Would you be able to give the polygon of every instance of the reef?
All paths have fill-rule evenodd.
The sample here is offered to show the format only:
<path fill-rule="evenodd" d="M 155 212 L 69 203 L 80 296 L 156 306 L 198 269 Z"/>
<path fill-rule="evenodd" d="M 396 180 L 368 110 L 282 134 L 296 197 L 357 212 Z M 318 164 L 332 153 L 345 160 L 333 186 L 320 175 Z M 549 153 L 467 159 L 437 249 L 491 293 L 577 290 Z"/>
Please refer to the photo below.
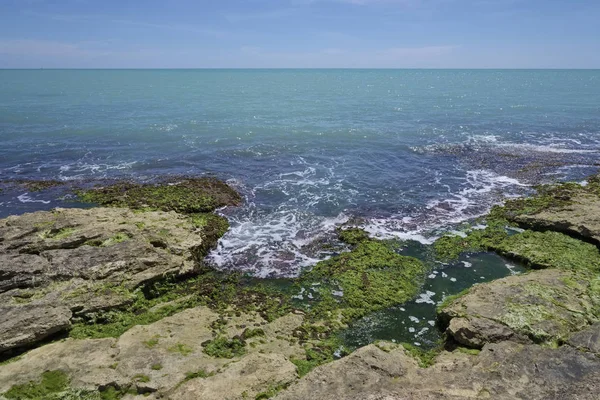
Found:
<path fill-rule="evenodd" d="M 600 257 L 598 246 L 600 212 L 600 180 L 592 176 L 586 184 L 566 183 L 540 187 L 536 195 L 525 199 L 512 199 L 492 210 L 478 225 L 458 235 L 443 236 L 428 249 L 432 259 L 423 260 L 399 254 L 397 244 L 371 238 L 363 229 L 345 227 L 337 232 L 346 249 L 304 270 L 298 278 L 262 280 L 241 274 L 215 271 L 203 259 L 228 228 L 227 220 L 213 213 L 216 208 L 239 205 L 242 197 L 224 183 L 211 178 L 178 178 L 150 184 L 119 182 L 77 190 L 79 200 L 97 205 L 86 209 L 58 209 L 0 219 L 0 314 L 0 399 L 117 399 L 121 398 L 218 399 L 308 399 L 472 399 L 597 399 L 600 388 Z M 441 346 L 431 349 L 379 341 L 350 352 L 336 335 L 357 319 L 415 298 L 434 264 L 451 262 L 465 253 L 494 252 L 529 268 L 527 273 L 478 284 L 437 304 L 437 326 L 444 334 Z"/>

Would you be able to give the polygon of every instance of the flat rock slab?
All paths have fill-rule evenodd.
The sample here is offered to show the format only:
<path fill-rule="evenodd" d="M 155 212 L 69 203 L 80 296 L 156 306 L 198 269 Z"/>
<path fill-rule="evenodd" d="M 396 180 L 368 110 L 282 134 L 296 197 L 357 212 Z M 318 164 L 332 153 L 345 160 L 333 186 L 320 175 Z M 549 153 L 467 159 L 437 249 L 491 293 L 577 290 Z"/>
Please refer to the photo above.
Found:
<path fill-rule="evenodd" d="M 576 348 L 581 350 L 590 352 L 600 356 L 600 323 L 597 323 L 584 330 L 573 335 L 567 342 L 570 345 Z"/>
<path fill-rule="evenodd" d="M 524 227 L 536 230 L 551 230 L 565 233 L 574 236 L 584 238 L 597 244 L 600 244 L 600 197 L 589 194 L 587 195 L 583 194 L 573 199 L 573 202 L 560 208 L 553 208 L 547 209 L 535 214 L 523 214 L 514 216 L 512 219 Z"/>
<path fill-rule="evenodd" d="M 530 340 L 537 343 L 555 344 L 564 342 L 574 333 L 582 330 L 598 320 L 600 308 L 600 296 L 597 285 L 593 285 L 594 274 L 589 272 L 548 269 L 521 275 L 512 276 L 472 287 L 467 294 L 455 300 L 438 313 L 438 317 L 442 323 L 448 327 L 447 332 L 462 345 L 474 348 L 482 348 L 484 344 L 506 340 L 511 340 L 524 343 Z"/>
<path fill-rule="evenodd" d="M 332 400 L 422 400 L 437 399 L 452 400 L 481 398 L 507 400 L 563 400 L 567 399 L 588 400 L 597 400 L 600 392 L 600 359 L 567 346 L 557 349 L 552 349 L 533 344 L 527 345 L 507 341 L 502 343 L 486 345 L 479 355 L 468 355 L 457 351 L 453 353 L 444 352 L 438 356 L 436 364 L 428 368 L 421 368 L 400 348 L 386 352 L 371 345 L 361 349 L 345 358 L 317 368 L 274 398 L 278 400 L 300 400 L 309 399 Z"/>
<path fill-rule="evenodd" d="M 0 367 L 0 396 L 15 385 L 21 385 L 31 381 L 38 381 L 44 371 L 60 370 L 69 376 L 71 388 L 93 391 L 110 386 L 150 395 L 142 398 L 201 399 L 244 399 L 244 392 L 250 399 L 274 386 L 289 384 L 297 378 L 296 367 L 290 360 L 304 355 L 304 350 L 299 344 L 290 342 L 292 332 L 304 321 L 297 315 L 288 315 L 269 323 L 256 313 L 224 318 L 207 307 L 201 306 L 186 310 L 148 325 L 135 326 L 117 338 L 75 340 L 70 338 L 39 347 Z M 220 334 L 230 337 L 243 334 L 244 326 L 260 327 L 264 334 L 246 340 L 245 353 L 230 359 L 212 357 L 203 352 L 203 343 L 215 337 L 214 324 L 218 321 L 223 330 Z M 189 374 L 199 374 L 193 380 Z"/>
<path fill-rule="evenodd" d="M 42 340 L 54 334 L 67 329 L 72 325 L 70 321 L 72 314 L 68 307 L 45 305 L 23 305 L 18 307 L 4 306 L 0 306 L 0 339 L 0 353 L 14 348 L 19 347 Z"/>
<path fill-rule="evenodd" d="M 41 212 L 9 217 L 0 221 L 0 302 L 4 318 L 0 324 L 0 352 L 35 343 L 51 334 L 67 329 L 71 312 L 81 316 L 88 313 L 126 305 L 131 300 L 126 291 L 167 276 L 179 276 L 193 271 L 203 242 L 203 232 L 195 226 L 188 217 L 172 212 L 134 212 L 128 209 L 110 208 L 87 209 L 59 209 L 49 212 Z"/>

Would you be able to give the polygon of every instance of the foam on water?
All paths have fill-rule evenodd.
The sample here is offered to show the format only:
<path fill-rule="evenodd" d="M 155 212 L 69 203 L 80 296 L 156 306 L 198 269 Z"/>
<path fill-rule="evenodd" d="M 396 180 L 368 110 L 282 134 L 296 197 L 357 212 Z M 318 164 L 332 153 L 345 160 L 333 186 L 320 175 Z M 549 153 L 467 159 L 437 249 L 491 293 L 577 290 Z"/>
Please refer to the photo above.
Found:
<path fill-rule="evenodd" d="M 336 174 L 335 168 L 325 168 L 307 165 L 305 160 L 299 159 L 304 169 L 279 174 L 275 179 L 248 190 L 247 204 L 241 209 L 228 211 L 231 228 L 219 242 L 217 249 L 209 255 L 208 260 L 220 268 L 246 271 L 260 277 L 273 276 L 295 276 L 304 268 L 331 256 L 332 252 L 312 247 L 320 241 L 329 242 L 335 240 L 335 228 L 347 223 L 362 227 L 372 236 L 382 239 L 413 240 L 430 245 L 444 229 L 487 213 L 492 205 L 500 201 L 502 193 L 528 187 L 515 179 L 484 170 L 468 170 L 455 193 L 446 185 L 446 195 L 438 200 L 431 201 L 423 208 L 414 208 L 409 215 L 389 215 L 384 217 L 351 215 L 347 209 L 332 217 L 322 216 L 312 210 L 324 200 L 335 203 L 354 195 L 353 191 L 342 189 L 343 185 L 332 185 L 332 181 L 343 181 Z M 280 204 L 272 210 L 264 210 L 255 202 L 260 191 L 275 191 L 282 196 Z M 351 222 L 358 219 L 359 223 Z"/>
<path fill-rule="evenodd" d="M 446 186 L 447 192 L 446 196 L 440 199 L 430 201 L 423 210 L 415 210 L 411 216 L 399 215 L 383 219 L 371 219 L 362 227 L 374 237 L 385 239 L 416 240 L 424 244 L 432 244 L 437 238 L 440 230 L 448 230 L 454 225 L 486 214 L 493 205 L 498 203 L 506 193 L 516 190 L 528 189 L 528 185 L 521 183 L 517 179 L 499 175 L 487 170 L 471 170 L 466 172 L 461 188 L 454 193 L 450 187 Z"/>
<path fill-rule="evenodd" d="M 30 193 L 25 193 L 20 195 L 16 198 L 22 203 L 35 203 L 50 204 L 51 201 L 38 199 L 38 200 L 31 198 L 32 197 L 28 194 Z"/>

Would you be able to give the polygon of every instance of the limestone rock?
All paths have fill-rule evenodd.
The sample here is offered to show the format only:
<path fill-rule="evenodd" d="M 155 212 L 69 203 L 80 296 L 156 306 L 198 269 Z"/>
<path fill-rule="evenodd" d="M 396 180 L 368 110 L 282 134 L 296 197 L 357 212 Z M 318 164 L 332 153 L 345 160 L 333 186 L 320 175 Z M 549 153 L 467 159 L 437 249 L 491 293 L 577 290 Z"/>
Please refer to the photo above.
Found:
<path fill-rule="evenodd" d="M 374 345 L 369 345 L 357 350 L 347 357 L 334 362 L 317 367 L 289 389 L 275 398 L 288 400 L 297 399 L 358 399 L 368 393 L 380 393 L 385 383 L 390 382 L 403 376 L 409 368 L 418 368 L 416 362 L 406 355 L 402 349 L 398 347 L 390 352 L 386 352 Z"/>
<path fill-rule="evenodd" d="M 474 356 L 456 352 L 452 353 L 444 352 L 437 358 L 437 363 L 426 369 L 418 367 L 416 363 L 398 350 L 387 353 L 394 369 L 390 370 L 383 363 L 365 364 L 363 360 L 365 355 L 374 351 L 373 346 L 368 346 L 342 359 L 315 369 L 275 398 L 279 400 L 294 400 L 309 399 L 332 400 L 344 399 L 351 400 L 420 400 L 439 399 L 450 400 L 483 398 L 505 400 L 521 399 L 534 400 L 562 400 L 566 399 L 595 400 L 600 392 L 600 358 L 578 351 L 567 346 L 557 349 L 548 348 L 533 344 L 525 345 L 506 341 L 499 343 L 486 345 L 478 356 Z M 393 372 L 399 368 L 404 372 L 399 375 Z"/>
<path fill-rule="evenodd" d="M 53 333 L 67 329 L 71 312 L 80 316 L 125 305 L 131 300 L 128 291 L 144 284 L 169 276 L 177 276 L 189 273 L 195 269 L 197 258 L 201 256 L 199 250 L 205 243 L 202 229 L 197 228 L 188 217 L 172 212 L 134 212 L 128 209 L 110 208 L 58 209 L 51 212 L 41 212 L 9 217 L 0 221 L 0 301 L 4 308 L 2 324 L 11 329 L 0 329 L 0 352 L 34 343 Z"/>
<path fill-rule="evenodd" d="M 568 339 L 567 343 L 572 346 L 576 348 L 594 353 L 600 356 L 600 323 L 597 323 L 582 331 L 575 334 Z"/>
<path fill-rule="evenodd" d="M 591 195 L 580 195 L 573 198 L 571 203 L 559 208 L 549 208 L 535 214 L 523 214 L 514 216 L 512 219 L 522 226 L 536 230 L 551 230 L 565 233 L 571 235 L 584 238 L 597 244 L 600 244 L 600 196 Z"/>
<path fill-rule="evenodd" d="M 470 348 L 481 349 L 487 343 L 494 343 L 506 340 L 511 340 L 523 343 L 531 342 L 527 337 L 516 333 L 505 325 L 486 318 L 476 318 L 478 317 L 462 318 L 452 318 L 446 332 L 458 343 Z"/>
<path fill-rule="evenodd" d="M 222 399 L 225 392 L 233 398 L 240 398 L 244 392 L 252 398 L 259 394 L 279 385 L 286 385 L 297 378 L 296 366 L 289 360 L 304 353 L 303 348 L 298 344 L 290 342 L 292 331 L 304 321 L 296 315 L 289 315 L 268 323 L 255 312 L 223 319 L 219 315 L 207 307 L 202 306 L 186 310 L 148 325 L 133 327 L 118 338 L 77 340 L 66 339 L 34 349 L 0 367 L 0 395 L 16 385 L 38 380 L 44 371 L 59 370 L 68 375 L 72 389 L 94 391 L 112 386 L 118 389 L 130 390 L 136 393 L 150 394 L 150 398 L 207 398 Z M 226 335 L 239 335 L 244 328 L 252 323 L 260 326 L 264 331 L 264 335 L 246 339 L 246 353 L 232 359 L 211 357 L 203 352 L 202 343 L 214 338 L 215 332 L 213 327 L 217 320 Z"/>
<path fill-rule="evenodd" d="M 593 279 L 593 274 L 585 271 L 574 271 L 550 269 L 503 278 L 489 283 L 476 285 L 466 294 L 456 300 L 439 312 L 438 317 L 443 326 L 451 326 L 448 332 L 460 343 L 481 349 L 483 344 L 506 339 L 521 342 L 527 337 L 537 343 L 559 343 L 596 321 L 600 307 L 600 297 L 590 283 Z M 464 319 L 453 323 L 454 318 Z"/>
<path fill-rule="evenodd" d="M 296 367 L 281 354 L 265 354 L 253 353 L 230 366 L 220 374 L 203 379 L 195 379 L 183 384 L 170 395 L 168 399 L 177 400 L 193 400 L 197 399 L 210 400 L 255 398 L 257 394 L 280 385 L 286 385 L 292 382 L 296 377 Z"/>
<path fill-rule="evenodd" d="M 58 332 L 68 329 L 71 325 L 70 321 L 71 315 L 71 311 L 66 307 L 46 305 L 24 305 L 22 306 L 0 306 L 0 314 L 2 317 L 0 320 L 0 353 L 14 348 L 19 347 L 42 340 Z"/>

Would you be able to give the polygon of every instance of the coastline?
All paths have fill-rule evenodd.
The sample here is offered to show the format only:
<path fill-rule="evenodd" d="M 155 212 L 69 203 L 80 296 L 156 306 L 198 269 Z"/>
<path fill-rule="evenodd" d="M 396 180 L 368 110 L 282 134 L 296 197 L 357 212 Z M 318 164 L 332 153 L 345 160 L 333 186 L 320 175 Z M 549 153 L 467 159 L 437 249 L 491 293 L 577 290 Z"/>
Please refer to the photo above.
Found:
<path fill-rule="evenodd" d="M 436 328 L 444 334 L 442 344 L 428 349 L 385 342 L 366 345 L 348 355 L 337 334 L 359 318 L 415 298 L 432 266 L 420 259 L 397 253 L 390 242 L 370 238 L 364 231 L 347 226 L 336 232 L 347 249 L 303 272 L 298 279 L 255 280 L 242 275 L 209 270 L 201 261 L 227 229 L 226 221 L 211 213 L 218 207 L 238 204 L 242 199 L 217 181 L 199 181 L 199 185 L 118 185 L 81 191 L 78 198 L 101 205 L 86 210 L 64 209 L 1 219 L 3 253 L 12 260 L 3 274 L 18 284 L 2 287 L 8 317 L 0 331 L 3 353 L 19 350 L 0 365 L 0 392 L 7 398 L 132 398 L 146 394 L 152 398 L 232 398 L 360 398 L 402 398 L 408 392 L 414 398 L 511 398 L 559 398 L 560 393 L 591 399 L 600 390 L 596 382 L 600 374 L 600 325 L 600 254 L 597 247 L 600 237 L 600 183 L 597 176 L 589 178 L 586 186 L 570 183 L 541 187 L 531 198 L 510 200 L 488 213 L 485 229 L 469 229 L 461 235 L 444 236 L 431 246 L 429 255 L 437 262 L 449 261 L 464 253 L 493 252 L 527 266 L 529 272 L 481 284 L 438 305 Z M 48 262 L 61 260 L 70 264 L 77 251 L 96 251 L 110 258 L 110 267 L 85 276 L 78 271 L 48 278 L 49 282 L 21 276 L 23 265 L 38 277 L 50 269 L 39 267 L 39 260 L 16 261 L 53 252 Z M 540 360 L 541 369 L 530 371 L 530 357 Z M 40 323 L 39 311 L 50 317 L 47 324 Z M 17 333 L 13 321 L 25 320 Z M 555 379 L 560 372 L 574 379 Z M 501 370 L 510 364 L 520 372 Z M 36 347 L 23 354 L 20 349 L 30 345 Z M 148 261 L 136 264 L 129 261 L 142 258 Z M 524 375 L 535 384 L 519 380 Z M 23 310 L 34 310 L 30 319 Z M 51 367 L 59 359 L 59 368 Z"/>

